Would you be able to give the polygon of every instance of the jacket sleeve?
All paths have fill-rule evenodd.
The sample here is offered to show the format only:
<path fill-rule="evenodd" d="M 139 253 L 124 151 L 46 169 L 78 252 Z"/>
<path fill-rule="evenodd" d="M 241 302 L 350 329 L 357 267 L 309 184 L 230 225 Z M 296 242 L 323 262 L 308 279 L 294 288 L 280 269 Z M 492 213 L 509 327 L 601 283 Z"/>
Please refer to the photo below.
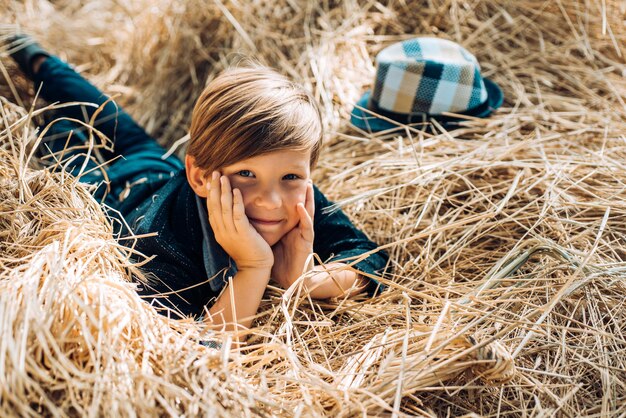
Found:
<path fill-rule="evenodd" d="M 361 231 L 355 227 L 343 211 L 339 209 L 328 211 L 332 204 L 314 185 L 315 214 L 314 219 L 314 230 L 315 234 L 314 245 L 314 250 L 325 263 L 361 255 L 377 248 L 377 244 L 373 242 Z M 352 266 L 362 272 L 374 275 L 379 275 L 383 274 L 388 262 L 388 256 L 385 251 L 380 250 Z M 372 297 L 384 290 L 385 286 L 374 279 L 367 277 L 370 281 L 367 288 L 368 295 Z M 350 263 L 354 260 L 349 260 L 345 263 Z"/>
<path fill-rule="evenodd" d="M 152 260 L 142 267 L 142 271 L 147 275 L 148 283 L 139 282 L 138 293 L 145 301 L 153 305 L 158 310 L 164 307 L 171 309 L 173 319 L 181 319 L 181 314 L 185 316 L 198 316 L 203 314 L 203 307 L 211 302 L 213 297 L 216 297 L 209 284 L 194 280 L 181 280 L 181 278 L 189 278 L 198 279 L 197 272 L 192 272 L 172 263 Z"/>

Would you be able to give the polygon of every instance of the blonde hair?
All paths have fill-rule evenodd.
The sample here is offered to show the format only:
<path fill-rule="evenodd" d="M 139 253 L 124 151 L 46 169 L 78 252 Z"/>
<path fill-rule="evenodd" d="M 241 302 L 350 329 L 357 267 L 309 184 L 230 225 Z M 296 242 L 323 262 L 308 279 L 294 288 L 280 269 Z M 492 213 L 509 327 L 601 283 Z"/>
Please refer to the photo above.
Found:
<path fill-rule="evenodd" d="M 245 159 L 278 150 L 311 150 L 311 168 L 315 165 L 319 155 L 322 139 L 322 124 L 319 110 L 312 96 L 302 87 L 271 69 L 260 66 L 248 67 L 227 70 L 209 83 L 200 96 L 193 110 L 190 131 L 190 140 L 187 153 L 194 157 L 196 166 L 209 172 Z"/>

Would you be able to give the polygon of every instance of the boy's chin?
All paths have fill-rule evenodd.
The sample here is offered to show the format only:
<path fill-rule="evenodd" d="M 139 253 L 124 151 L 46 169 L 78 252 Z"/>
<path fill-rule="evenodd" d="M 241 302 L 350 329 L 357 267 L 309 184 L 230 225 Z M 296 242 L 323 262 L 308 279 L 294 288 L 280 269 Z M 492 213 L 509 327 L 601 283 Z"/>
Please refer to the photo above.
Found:
<path fill-rule="evenodd" d="M 277 234 L 269 234 L 265 232 L 258 232 L 261 236 L 268 244 L 271 247 L 278 243 L 282 237 L 283 236 L 277 236 Z"/>

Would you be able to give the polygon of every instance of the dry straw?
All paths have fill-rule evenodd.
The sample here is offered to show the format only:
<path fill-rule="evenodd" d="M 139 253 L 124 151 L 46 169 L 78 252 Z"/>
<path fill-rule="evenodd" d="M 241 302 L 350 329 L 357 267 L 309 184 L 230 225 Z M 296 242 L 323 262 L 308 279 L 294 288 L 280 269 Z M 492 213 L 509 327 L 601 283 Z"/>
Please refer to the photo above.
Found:
<path fill-rule="evenodd" d="M 121 93 L 120 103 L 167 146 L 184 136 L 193 102 L 205 83 L 242 53 L 252 55 L 308 86 L 320 102 L 328 132 L 326 146 L 315 176 L 318 185 L 391 254 L 387 292 L 375 299 L 311 301 L 302 289 L 269 289 L 246 347 L 236 348 L 228 334 L 207 334 L 197 322 L 175 322 L 158 315 L 137 297 L 129 278 L 137 268 L 128 263 L 128 251 L 111 238 L 111 230 L 97 205 L 72 178 L 27 167 L 28 144 L 36 140 L 28 114 L 3 102 L 0 129 L 0 260 L 0 415 L 124 415 L 308 416 L 415 415 L 438 416 L 604 416 L 626 414 L 626 238 L 626 49 L 625 6 L 618 0 L 495 1 L 369 1 L 315 2 L 213 1 L 61 2 L 29 1 L 18 3 L 4 0 L 0 39 L 20 26 L 53 52 L 63 56 L 108 93 Z M 411 127 L 375 134 L 350 129 L 347 118 L 352 105 L 373 80 L 373 55 L 389 43 L 417 35 L 436 35 L 457 41 L 476 54 L 485 74 L 503 87 L 506 103 L 491 119 L 468 121 L 462 129 L 429 136 Z M 34 94 L 9 59 L 2 58 L 0 95 L 29 109 Z M 197 344 L 204 338 L 221 342 L 218 351 Z"/>

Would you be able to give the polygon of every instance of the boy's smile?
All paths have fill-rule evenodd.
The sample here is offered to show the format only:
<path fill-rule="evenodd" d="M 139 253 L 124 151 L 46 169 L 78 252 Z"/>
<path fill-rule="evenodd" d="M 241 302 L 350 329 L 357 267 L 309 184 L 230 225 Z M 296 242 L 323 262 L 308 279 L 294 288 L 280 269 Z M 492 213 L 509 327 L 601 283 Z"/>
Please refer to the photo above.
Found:
<path fill-rule="evenodd" d="M 232 188 L 238 188 L 241 192 L 246 215 L 251 224 L 270 246 L 276 244 L 287 233 L 299 223 L 299 216 L 296 208 L 298 203 L 305 203 L 307 187 L 310 179 L 310 151 L 290 150 L 279 150 L 253 157 L 222 168 L 221 173 L 228 177 Z"/>
<path fill-rule="evenodd" d="M 284 221 L 280 220 L 271 220 L 257 219 L 249 217 L 249 221 L 252 223 L 261 227 L 266 226 L 273 226 L 278 225 Z"/>

